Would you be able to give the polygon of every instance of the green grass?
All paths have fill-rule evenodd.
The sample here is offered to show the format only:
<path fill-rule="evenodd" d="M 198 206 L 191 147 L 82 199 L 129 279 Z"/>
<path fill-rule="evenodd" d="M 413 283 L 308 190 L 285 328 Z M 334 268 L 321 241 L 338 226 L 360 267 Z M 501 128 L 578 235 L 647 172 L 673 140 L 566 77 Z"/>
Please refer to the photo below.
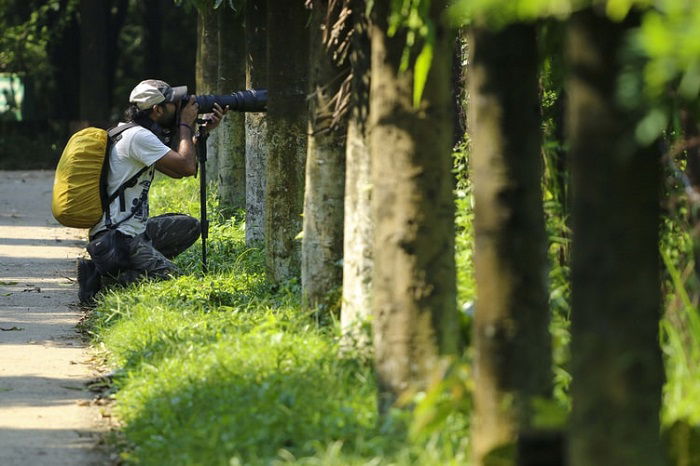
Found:
<path fill-rule="evenodd" d="M 458 400 L 445 400 L 443 387 L 434 387 L 436 403 L 422 403 L 419 422 L 426 427 L 412 430 L 408 441 L 406 432 L 411 421 L 398 412 L 381 422 L 376 413 L 376 384 L 370 362 L 363 356 L 340 350 L 338 325 L 318 326 L 314 318 L 300 310 L 299 285 L 294 280 L 277 287 L 265 281 L 262 250 L 245 248 L 243 223 L 217 220 L 211 229 L 210 260 L 212 273 L 202 276 L 199 267 L 199 244 L 176 259 L 185 274 L 165 282 L 144 282 L 129 288 L 106 291 L 87 325 L 111 366 L 117 369 L 114 381 L 116 403 L 114 409 L 121 425 L 117 445 L 126 464 L 153 465 L 303 464 L 465 464 L 467 452 L 467 418 L 465 410 L 453 411 L 453 406 L 469 407 Z M 153 185 L 152 215 L 168 212 L 196 212 L 199 204 L 196 180 L 169 181 Z"/>

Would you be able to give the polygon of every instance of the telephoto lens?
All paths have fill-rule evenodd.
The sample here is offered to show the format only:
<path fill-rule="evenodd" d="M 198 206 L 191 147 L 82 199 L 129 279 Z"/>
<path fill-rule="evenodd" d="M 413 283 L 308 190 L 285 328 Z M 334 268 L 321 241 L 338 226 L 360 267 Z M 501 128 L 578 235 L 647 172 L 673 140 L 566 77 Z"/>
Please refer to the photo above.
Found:
<path fill-rule="evenodd" d="M 229 95 L 199 95 L 194 97 L 199 107 L 199 113 L 211 113 L 216 102 L 224 109 L 227 105 L 231 111 L 246 112 L 265 112 L 267 101 L 267 89 L 252 89 L 234 92 Z M 183 101 L 188 101 L 190 96 L 184 96 Z"/>

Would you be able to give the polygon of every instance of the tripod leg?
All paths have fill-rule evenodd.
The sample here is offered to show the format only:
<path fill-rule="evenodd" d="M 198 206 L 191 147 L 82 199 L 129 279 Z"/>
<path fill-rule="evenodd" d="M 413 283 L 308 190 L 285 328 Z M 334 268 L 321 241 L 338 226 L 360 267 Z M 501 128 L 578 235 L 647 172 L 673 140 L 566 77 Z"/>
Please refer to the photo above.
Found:
<path fill-rule="evenodd" d="M 208 134 L 204 128 L 200 128 L 197 146 L 197 150 L 200 167 L 200 202 L 201 218 L 200 223 L 201 227 L 202 249 L 202 270 L 204 274 L 208 273 L 207 256 L 207 243 L 209 227 L 209 222 L 207 216 L 207 186 L 206 167 L 207 153 L 206 142 Z"/>

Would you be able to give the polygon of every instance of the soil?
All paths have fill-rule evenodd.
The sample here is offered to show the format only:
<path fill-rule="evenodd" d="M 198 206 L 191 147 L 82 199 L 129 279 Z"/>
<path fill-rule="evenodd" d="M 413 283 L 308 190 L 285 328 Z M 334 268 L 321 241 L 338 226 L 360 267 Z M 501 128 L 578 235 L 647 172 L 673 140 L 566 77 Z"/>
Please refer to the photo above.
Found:
<path fill-rule="evenodd" d="M 94 394 L 86 387 L 97 375 L 92 365 L 93 355 L 76 327 L 85 312 L 77 304 L 76 259 L 82 252 L 86 231 L 61 227 L 52 217 L 50 207 L 53 171 L 0 171 L 0 362 L 0 466 L 32 465 L 61 466 L 105 465 L 109 462 L 97 445 L 105 426 L 102 409 L 93 402 Z"/>

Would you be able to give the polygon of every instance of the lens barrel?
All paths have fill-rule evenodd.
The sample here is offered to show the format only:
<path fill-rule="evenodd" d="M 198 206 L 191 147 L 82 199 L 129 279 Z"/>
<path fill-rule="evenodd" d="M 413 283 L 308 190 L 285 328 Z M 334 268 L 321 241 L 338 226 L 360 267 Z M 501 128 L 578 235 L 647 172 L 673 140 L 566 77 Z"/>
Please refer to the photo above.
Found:
<path fill-rule="evenodd" d="M 246 112 L 265 112 L 267 101 L 267 89 L 253 89 L 234 92 L 229 95 L 199 95 L 194 97 L 199 107 L 199 113 L 211 113 L 216 102 L 223 108 L 228 105 L 231 111 Z M 189 96 L 186 96 L 183 101 L 189 100 Z"/>

